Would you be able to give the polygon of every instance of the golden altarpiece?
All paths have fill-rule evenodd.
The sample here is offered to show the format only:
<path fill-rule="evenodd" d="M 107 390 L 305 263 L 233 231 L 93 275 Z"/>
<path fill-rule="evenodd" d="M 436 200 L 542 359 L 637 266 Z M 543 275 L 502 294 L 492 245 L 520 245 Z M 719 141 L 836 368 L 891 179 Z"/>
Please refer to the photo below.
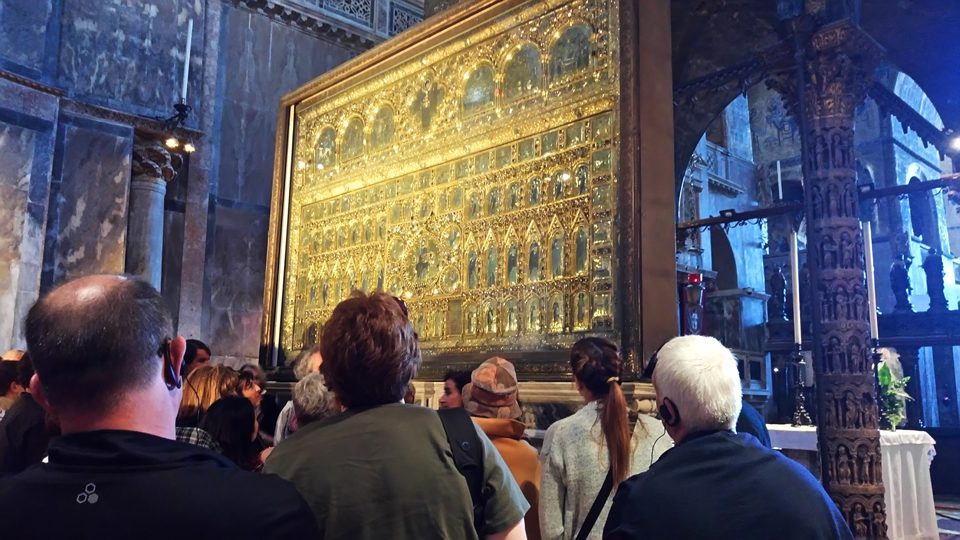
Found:
<path fill-rule="evenodd" d="M 405 300 L 426 356 L 419 378 L 436 380 L 448 366 L 472 367 L 494 353 L 514 360 L 523 381 L 565 381 L 569 347 L 580 337 L 597 334 L 621 343 L 635 376 L 642 363 L 638 331 L 638 261 L 636 152 L 625 152 L 621 132 L 638 129 L 635 115 L 624 115 L 621 95 L 633 87 L 622 79 L 623 37 L 637 30 L 620 24 L 634 10 L 618 0 L 478 0 L 439 15 L 285 97 L 280 111 L 263 337 L 268 364 L 316 343 L 324 320 L 352 290 L 382 290 Z M 672 220 L 655 234 L 672 235 Z M 433 388 L 421 385 L 428 402 Z M 631 390 L 648 395 L 646 384 Z"/>

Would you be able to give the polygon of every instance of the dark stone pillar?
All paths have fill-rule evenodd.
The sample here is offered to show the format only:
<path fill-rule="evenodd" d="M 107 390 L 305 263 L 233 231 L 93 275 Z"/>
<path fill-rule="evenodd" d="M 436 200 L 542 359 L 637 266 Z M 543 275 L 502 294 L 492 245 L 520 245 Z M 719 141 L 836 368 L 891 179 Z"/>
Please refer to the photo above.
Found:
<path fill-rule="evenodd" d="M 674 154 L 673 108 L 661 106 L 672 102 L 672 85 L 670 0 L 647 0 L 640 2 L 620 1 L 621 83 L 621 112 L 620 201 L 634 211 L 619 217 L 621 238 L 632 238 L 631 249 L 623 251 L 620 273 L 624 301 L 621 305 L 623 317 L 623 347 L 631 370 L 640 369 L 642 360 L 649 358 L 658 346 L 679 333 L 676 316 L 664 316 L 668 310 L 674 313 L 678 304 L 676 276 L 676 227 L 664 228 L 663 224 L 676 222 L 676 193 L 673 183 L 649 180 L 674 178 L 673 161 L 663 158 Z M 639 306 L 638 318 L 625 316 L 635 310 L 627 301 Z"/>
<path fill-rule="evenodd" d="M 933 361 L 936 385 L 940 427 L 955 427 L 960 425 L 960 409 L 957 402 L 958 396 L 956 381 L 956 368 L 954 364 L 953 351 L 952 347 L 933 347 Z M 945 313 L 948 309 L 944 286 L 944 270 L 942 253 L 934 247 L 929 252 L 922 264 L 926 279 L 927 291 L 929 298 L 929 312 L 938 313 Z"/>
<path fill-rule="evenodd" d="M 883 50 L 855 24 L 844 19 L 817 29 L 797 55 L 798 66 L 788 74 L 794 76 L 777 78 L 770 83 L 787 94 L 787 104 L 800 120 L 802 141 L 808 254 L 812 291 L 812 338 L 817 397 L 818 437 L 823 484 L 847 520 L 856 537 L 885 538 L 886 532 L 876 393 L 871 360 L 863 241 L 860 228 L 854 138 L 854 112 L 864 98 Z M 797 76 L 803 77 L 802 92 L 798 91 Z"/>
<path fill-rule="evenodd" d="M 932 350 L 932 363 L 934 367 L 934 374 L 939 421 L 939 426 L 945 428 L 953 428 L 960 427 L 960 407 L 958 403 L 956 368 L 952 346 L 934 346 Z"/>
<path fill-rule="evenodd" d="M 919 349 L 916 347 L 898 347 L 897 351 L 904 375 L 910 377 L 908 381 L 906 391 L 914 399 L 906 401 L 907 423 L 907 429 L 921 429 L 925 427 L 923 401 L 919 364 Z"/>
<path fill-rule="evenodd" d="M 160 139 L 155 137 L 137 135 L 134 142 L 132 171 L 133 175 L 131 182 L 125 272 L 143 277 L 159 290 L 161 286 L 163 243 L 163 216 L 166 185 L 176 174 L 182 162 L 180 155 L 169 151 Z"/>

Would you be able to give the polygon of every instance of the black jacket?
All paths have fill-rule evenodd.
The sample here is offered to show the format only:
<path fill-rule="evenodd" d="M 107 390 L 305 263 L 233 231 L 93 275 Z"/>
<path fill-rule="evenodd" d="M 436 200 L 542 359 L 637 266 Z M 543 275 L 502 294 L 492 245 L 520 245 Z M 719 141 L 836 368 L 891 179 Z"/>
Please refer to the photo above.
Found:
<path fill-rule="evenodd" d="M 191 538 L 230 539 L 314 538 L 319 534 L 312 514 L 302 498 L 291 484 L 273 475 L 260 475 L 242 471 L 224 457 L 196 446 L 131 431 L 98 431 L 61 436 L 50 444 L 48 464 L 37 465 L 18 475 L 0 479 L 0 518 L 4 539 L 147 539 Z"/>
<path fill-rule="evenodd" d="M 51 438 L 57 434 L 57 430 L 47 418 L 46 412 L 32 397 L 30 393 L 23 393 L 6 414 L 0 424 L 0 477 L 18 473 L 30 466 L 41 462 L 46 455 Z"/>
<path fill-rule="evenodd" d="M 800 465 L 777 452 L 764 447 L 751 435 L 719 431 L 691 436 L 665 453 L 645 472 L 628 479 L 619 486 L 604 529 L 604 538 L 668 540 L 702 539 L 721 540 L 847 540 L 852 538 L 851 531 L 835 505 L 814 477 Z"/>

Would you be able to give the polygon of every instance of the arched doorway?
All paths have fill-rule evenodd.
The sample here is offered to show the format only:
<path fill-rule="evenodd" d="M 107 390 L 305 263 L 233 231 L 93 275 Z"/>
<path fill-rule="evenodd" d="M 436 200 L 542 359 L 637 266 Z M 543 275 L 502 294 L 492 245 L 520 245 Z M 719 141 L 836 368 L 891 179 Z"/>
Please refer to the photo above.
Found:
<path fill-rule="evenodd" d="M 721 227 L 713 227 L 710 232 L 711 258 L 712 260 L 711 269 L 716 272 L 716 289 L 721 291 L 734 289 L 738 288 L 737 266 L 735 256 L 731 244 L 727 235 Z"/>

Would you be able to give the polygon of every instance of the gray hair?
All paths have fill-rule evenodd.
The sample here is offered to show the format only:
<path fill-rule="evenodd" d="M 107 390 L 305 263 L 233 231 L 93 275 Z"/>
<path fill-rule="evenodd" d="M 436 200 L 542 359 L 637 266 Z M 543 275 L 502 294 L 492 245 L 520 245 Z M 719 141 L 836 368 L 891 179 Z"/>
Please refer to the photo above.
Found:
<path fill-rule="evenodd" d="M 323 376 L 318 373 L 311 373 L 298 382 L 295 386 L 293 392 L 293 400 L 294 410 L 299 426 L 302 427 L 311 422 L 331 416 L 339 412 L 334 395 L 327 387 Z"/>
<path fill-rule="evenodd" d="M 657 365 L 652 376 L 652 381 L 659 403 L 668 398 L 675 404 L 684 423 L 690 432 L 714 430 L 734 429 L 742 404 L 742 391 L 737 361 L 730 350 L 712 337 L 689 335 L 671 339 L 657 352 Z"/>
<path fill-rule="evenodd" d="M 310 348 L 302 350 L 299 356 L 293 362 L 292 367 L 294 375 L 297 380 L 303 380 L 309 373 L 310 361 L 309 361 L 313 354 L 320 354 L 319 345 L 315 345 Z"/>

